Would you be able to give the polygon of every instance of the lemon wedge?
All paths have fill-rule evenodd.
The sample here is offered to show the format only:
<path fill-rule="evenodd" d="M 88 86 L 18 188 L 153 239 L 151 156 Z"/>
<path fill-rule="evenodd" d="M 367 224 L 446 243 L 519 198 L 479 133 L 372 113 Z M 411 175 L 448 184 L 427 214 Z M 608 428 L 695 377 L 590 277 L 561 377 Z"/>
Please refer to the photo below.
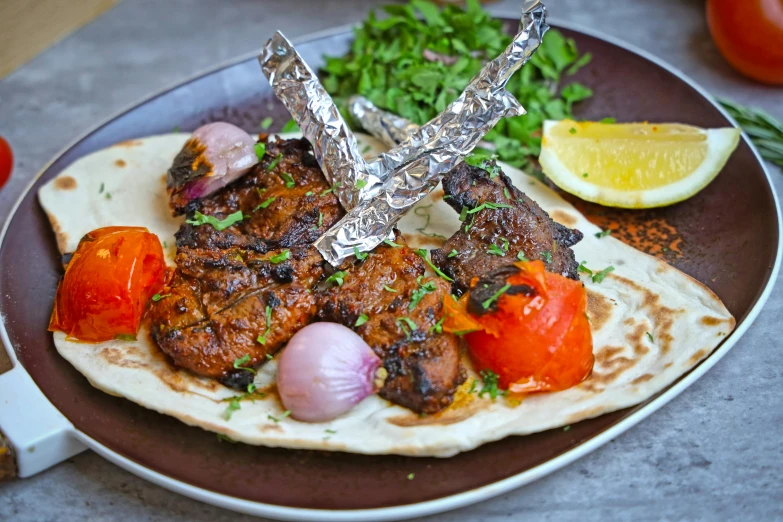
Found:
<path fill-rule="evenodd" d="M 690 198 L 709 184 L 718 174 L 739 142 L 740 130 L 736 128 L 705 129 L 681 124 L 654 124 L 644 123 L 618 124 L 564 120 L 544 122 L 541 154 L 539 160 L 544 173 L 560 188 L 585 200 L 608 206 L 627 208 L 649 208 L 670 205 Z"/>

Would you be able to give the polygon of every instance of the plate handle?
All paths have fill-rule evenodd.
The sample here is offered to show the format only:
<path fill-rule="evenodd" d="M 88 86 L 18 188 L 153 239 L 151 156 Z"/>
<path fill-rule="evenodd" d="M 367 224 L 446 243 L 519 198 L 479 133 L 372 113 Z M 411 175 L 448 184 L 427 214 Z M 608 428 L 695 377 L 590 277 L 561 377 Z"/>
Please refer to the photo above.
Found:
<path fill-rule="evenodd" d="M 79 453 L 87 448 L 74 436 L 75 430 L 73 426 L 48 400 L 22 366 L 18 363 L 10 370 L 0 376 L 0 460 L 9 458 L 8 453 L 15 457 L 16 471 L 19 477 L 29 477 Z M 3 444 L 2 435 L 8 443 L 7 447 Z M 6 466 L 7 473 L 11 466 Z"/>

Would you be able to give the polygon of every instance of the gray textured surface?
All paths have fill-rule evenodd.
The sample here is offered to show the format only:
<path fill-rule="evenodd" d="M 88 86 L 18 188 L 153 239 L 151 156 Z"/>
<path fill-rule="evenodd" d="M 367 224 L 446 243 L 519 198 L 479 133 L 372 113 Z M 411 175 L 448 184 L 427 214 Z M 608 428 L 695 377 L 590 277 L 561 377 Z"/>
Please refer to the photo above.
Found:
<path fill-rule="evenodd" d="M 427 519 L 433 521 L 556 520 L 560 522 L 592 520 L 783 520 L 783 448 L 780 431 L 783 426 L 783 343 L 778 329 L 783 296 L 779 283 L 751 330 L 715 368 L 673 402 L 634 429 L 580 461 L 529 486 L 478 505 Z M 75 136 L 142 97 L 213 64 L 256 47 L 268 27 L 280 28 L 292 36 L 360 19 L 375 0 L 279 2 L 240 0 L 230 2 L 126 0 L 119 7 L 33 60 L 0 83 L 0 134 L 9 139 L 17 155 L 16 169 L 9 185 L 0 194 L 0 223 L 33 174 Z M 33 478 L 0 485 L 0 520 L 33 521 L 129 520 L 236 521 L 250 519 L 176 495 L 144 481 L 87 452 Z M 726 66 L 711 44 L 703 19 L 703 0 L 547 0 L 553 16 L 605 32 L 653 52 L 693 77 L 715 94 L 763 107 L 783 118 L 783 90 L 759 86 L 742 79 Z M 783 187 L 783 176 L 770 166 L 778 194 Z M 502 10 L 515 9 L 519 2 L 507 0 L 493 7 Z M 611 6 L 611 18 L 600 14 Z"/>

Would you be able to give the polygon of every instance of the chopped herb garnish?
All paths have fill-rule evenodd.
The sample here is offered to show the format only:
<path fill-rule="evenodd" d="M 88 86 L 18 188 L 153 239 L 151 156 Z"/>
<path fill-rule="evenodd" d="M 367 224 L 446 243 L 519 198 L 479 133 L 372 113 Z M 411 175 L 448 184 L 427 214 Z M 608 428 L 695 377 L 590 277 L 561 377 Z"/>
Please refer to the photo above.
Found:
<path fill-rule="evenodd" d="M 365 314 L 361 314 L 357 319 L 355 323 L 355 327 L 357 327 L 361 326 L 366 323 L 369 319 L 369 317 Z"/>
<path fill-rule="evenodd" d="M 235 360 L 233 364 L 234 369 L 244 370 L 249 372 L 253 374 L 257 374 L 256 373 L 255 369 L 248 367 L 243 367 L 244 364 L 250 361 L 250 356 L 251 355 L 247 354 L 242 357 Z"/>
<path fill-rule="evenodd" d="M 478 206 L 468 211 L 467 210 L 467 214 L 473 214 L 485 209 L 490 210 L 495 210 L 505 208 L 512 208 L 512 206 L 507 204 L 501 203 L 485 202 Z"/>
<path fill-rule="evenodd" d="M 613 232 L 609 229 L 607 229 L 602 231 L 594 234 L 598 238 L 602 238 L 607 236 L 611 234 Z"/>
<path fill-rule="evenodd" d="M 438 333 L 438 334 L 442 333 L 443 329 L 442 330 L 442 325 L 445 319 L 446 318 L 442 318 L 434 324 L 428 331 L 428 333 Z"/>
<path fill-rule="evenodd" d="M 586 261 L 582 261 L 577 268 L 577 271 L 582 273 L 586 273 L 591 276 L 593 275 L 593 271 L 585 266 Z"/>
<path fill-rule="evenodd" d="M 422 283 L 423 276 L 419 276 L 417 279 L 417 283 L 419 284 L 419 288 L 413 291 L 411 295 L 411 301 L 408 307 L 409 311 L 414 309 L 425 295 L 434 291 L 438 288 L 433 281 L 429 281 L 425 283 Z"/>
<path fill-rule="evenodd" d="M 358 190 L 359 188 L 359 190 L 365 187 L 368 183 L 369 182 L 363 179 L 358 179 L 360 180 L 357 180 L 355 185 Z"/>
<path fill-rule="evenodd" d="M 273 123 L 273 119 L 270 117 L 266 117 L 261 121 L 260 125 L 261 129 L 265 130 L 270 128 Z"/>
<path fill-rule="evenodd" d="M 289 259 L 290 257 L 290 250 L 286 249 L 278 254 L 274 255 L 269 258 L 269 261 L 274 264 L 278 264 Z"/>
<path fill-rule="evenodd" d="M 314 194 L 314 192 L 313 191 L 309 191 L 305 193 L 305 196 L 310 197 L 308 196 L 313 196 Z"/>
<path fill-rule="evenodd" d="M 467 393 L 470 394 L 474 393 L 476 390 L 478 382 L 476 379 L 472 379 L 471 381 L 471 385 Z"/>
<path fill-rule="evenodd" d="M 360 252 L 357 246 L 354 246 L 353 249 L 355 257 L 359 260 L 363 260 L 367 258 L 369 254 Z"/>
<path fill-rule="evenodd" d="M 282 158 L 282 153 L 278 153 L 272 161 L 266 168 L 265 170 L 268 172 L 274 169 L 278 164 Z"/>
<path fill-rule="evenodd" d="M 241 409 L 239 398 L 233 398 L 230 402 L 224 414 L 225 420 L 230 420 L 234 412 Z"/>
<path fill-rule="evenodd" d="M 283 412 L 279 418 L 272 416 L 271 414 L 266 417 L 276 423 L 277 423 L 284 418 L 289 416 L 291 414 L 291 410 L 285 410 L 287 411 Z"/>
<path fill-rule="evenodd" d="M 484 394 L 488 393 L 493 401 L 496 399 L 498 395 L 504 395 L 508 392 L 498 389 L 499 378 L 498 374 L 490 370 L 482 370 L 480 373 L 483 383 L 482 387 L 478 394 L 478 396 L 482 399 Z"/>
<path fill-rule="evenodd" d="M 151 297 L 153 298 L 151 298 L 153 302 L 157 302 L 164 298 L 168 297 L 172 294 L 166 294 L 162 295 L 158 293 L 156 293 L 156 294 Z"/>
<path fill-rule="evenodd" d="M 452 250 L 448 255 L 447 257 L 450 258 L 456 257 L 459 254 L 457 250 L 456 249 L 452 249 Z"/>
<path fill-rule="evenodd" d="M 275 357 L 271 354 L 267 353 L 268 354 L 265 354 L 266 359 L 269 360 L 271 360 Z"/>
<path fill-rule="evenodd" d="M 300 130 L 298 126 L 295 121 L 292 119 L 285 124 L 281 130 L 281 133 L 284 133 L 297 132 Z"/>
<path fill-rule="evenodd" d="M 567 425 L 563 427 L 563 431 L 565 432 L 569 431 L 571 427 L 570 425 Z"/>
<path fill-rule="evenodd" d="M 135 341 L 137 338 L 135 334 L 117 334 L 114 339 L 125 341 Z"/>
<path fill-rule="evenodd" d="M 398 291 L 386 285 L 383 285 L 383 289 L 388 292 L 395 293 L 399 292 Z"/>
<path fill-rule="evenodd" d="M 266 328 L 263 334 L 257 337 L 257 342 L 263 345 L 267 344 L 266 343 L 267 337 L 271 330 L 271 322 L 272 310 L 271 306 L 267 305 L 265 309 L 265 314 Z"/>
<path fill-rule="evenodd" d="M 547 264 L 552 263 L 553 257 L 552 259 L 552 254 L 548 251 L 544 251 L 546 252 L 542 252 L 541 255 Z"/>
<path fill-rule="evenodd" d="M 225 442 L 233 444 L 235 444 L 238 442 L 221 433 L 217 433 L 217 438 L 219 442 Z"/>
<path fill-rule="evenodd" d="M 601 271 L 593 275 L 592 276 L 592 281 L 595 283 L 601 283 L 605 278 L 608 274 L 614 270 L 614 267 L 610 265 Z"/>
<path fill-rule="evenodd" d="M 468 207 L 463 205 L 459 216 L 459 220 L 463 223 L 466 219 L 469 208 Z"/>
<path fill-rule="evenodd" d="M 399 328 L 405 333 L 407 338 L 411 339 L 412 332 L 417 330 L 417 325 L 410 318 L 406 317 L 401 317 L 396 319 L 396 322 Z"/>
<path fill-rule="evenodd" d="M 266 144 L 264 143 L 255 143 L 254 148 L 255 152 L 259 161 L 261 161 L 264 156 L 266 152 Z"/>
<path fill-rule="evenodd" d="M 367 145 L 366 145 L 362 148 L 361 153 L 364 154 L 368 153 L 371 149 L 372 148 L 369 144 Z"/>
<path fill-rule="evenodd" d="M 286 172 L 281 172 L 280 176 L 283 180 L 285 183 L 286 188 L 294 188 L 296 185 L 294 178 L 290 174 Z"/>
<path fill-rule="evenodd" d="M 317 230 L 319 228 L 323 225 L 323 214 L 320 210 L 318 219 L 317 224 L 312 227 L 313 230 Z"/>
<path fill-rule="evenodd" d="M 415 473 L 411 473 L 407 475 L 407 479 L 409 480 L 413 480 L 415 476 Z"/>
<path fill-rule="evenodd" d="M 163 243 L 163 248 L 167 248 L 167 243 L 165 240 Z"/>
<path fill-rule="evenodd" d="M 474 153 L 467 156 L 464 161 L 468 164 L 486 171 L 490 174 L 490 179 L 496 177 L 500 171 L 500 167 L 495 162 L 497 155 L 487 156 L 480 153 Z"/>
<path fill-rule="evenodd" d="M 338 432 L 335 430 L 327 429 L 326 428 L 325 433 L 331 434 L 335 434 Z"/>
<path fill-rule="evenodd" d="M 384 239 L 383 242 L 384 243 L 389 246 L 393 248 L 400 248 L 403 246 L 394 242 L 388 239 Z"/>
<path fill-rule="evenodd" d="M 348 272 L 342 271 L 337 271 L 328 277 L 325 281 L 325 283 L 335 283 L 339 286 L 342 286 L 344 279 Z"/>
<path fill-rule="evenodd" d="M 523 251 L 519 251 L 516 257 L 517 257 L 518 260 L 524 262 L 529 262 L 529 260 L 525 255 Z"/>
<path fill-rule="evenodd" d="M 110 200 L 112 197 L 111 193 L 107 192 L 105 194 L 105 198 L 108 200 Z"/>
<path fill-rule="evenodd" d="M 510 193 L 508 189 L 509 188 L 504 187 L 503 189 L 504 195 L 506 198 L 507 199 L 511 199 Z"/>
<path fill-rule="evenodd" d="M 491 244 L 487 251 L 487 253 L 494 255 L 500 256 L 501 257 L 505 255 L 505 253 L 501 248 L 494 244 Z"/>
<path fill-rule="evenodd" d="M 482 303 L 482 307 L 486 310 L 490 308 L 493 303 L 503 294 L 509 289 L 511 288 L 511 285 L 507 283 L 502 287 L 494 294 L 489 298 Z"/>
<path fill-rule="evenodd" d="M 101 183 L 99 191 L 99 194 L 101 194 L 103 193 L 105 188 L 105 184 L 103 183 Z"/>
<path fill-rule="evenodd" d="M 231 214 L 221 221 L 212 216 L 207 216 L 196 210 L 193 219 L 186 220 L 186 223 L 196 226 L 200 226 L 206 224 L 212 225 L 216 230 L 221 231 L 238 222 L 242 221 L 244 217 L 241 210 Z"/>
<path fill-rule="evenodd" d="M 652 334 L 650 332 L 646 332 L 646 334 L 648 337 L 650 341 L 650 342 L 654 342 L 654 338 Z"/>
<path fill-rule="evenodd" d="M 276 200 L 276 197 L 270 197 L 261 203 L 253 209 L 253 213 L 259 209 L 266 209 L 272 202 Z"/>
<path fill-rule="evenodd" d="M 454 280 L 445 274 L 432 263 L 427 257 L 428 253 L 426 249 L 422 248 L 415 251 L 430 267 L 434 272 L 442 278 L 449 282 L 453 282 Z"/>

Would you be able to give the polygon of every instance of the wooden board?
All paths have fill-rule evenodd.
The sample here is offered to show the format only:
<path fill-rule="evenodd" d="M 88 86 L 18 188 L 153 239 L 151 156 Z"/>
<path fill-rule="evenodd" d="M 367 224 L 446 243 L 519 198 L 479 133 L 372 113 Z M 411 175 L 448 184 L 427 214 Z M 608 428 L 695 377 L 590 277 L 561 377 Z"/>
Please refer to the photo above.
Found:
<path fill-rule="evenodd" d="M 113 6 L 117 0 L 80 0 L 76 2 L 57 0 L 1 0 L 0 5 L 0 80 L 45 49 L 95 18 Z"/>

